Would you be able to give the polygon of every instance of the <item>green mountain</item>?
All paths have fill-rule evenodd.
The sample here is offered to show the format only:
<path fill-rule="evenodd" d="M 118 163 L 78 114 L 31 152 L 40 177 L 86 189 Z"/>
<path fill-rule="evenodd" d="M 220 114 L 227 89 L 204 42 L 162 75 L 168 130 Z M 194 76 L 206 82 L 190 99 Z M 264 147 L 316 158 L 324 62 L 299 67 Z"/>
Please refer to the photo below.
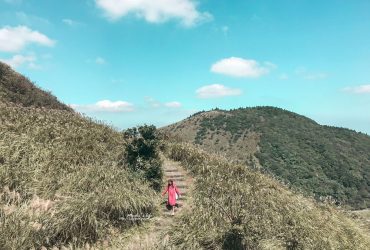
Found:
<path fill-rule="evenodd" d="M 32 106 L 37 107 L 44 107 L 50 109 L 56 109 L 63 110 L 72 111 L 72 109 L 66 105 L 58 101 L 57 98 L 50 93 L 42 90 L 34 85 L 29 79 L 11 69 L 9 66 L 1 62 L 0 63 L 0 101 L 9 102 L 26 107 Z"/>
<path fill-rule="evenodd" d="M 178 123 L 162 128 L 167 133 L 178 139 L 200 145 L 206 151 L 222 153 L 227 157 L 267 172 L 296 188 L 317 198 L 330 196 L 338 202 L 345 204 L 357 209 L 370 207 L 370 137 L 365 134 L 342 128 L 323 126 L 308 118 L 282 109 L 271 107 L 257 107 L 253 108 L 243 108 L 227 111 L 217 109 L 212 111 L 198 113 Z"/>

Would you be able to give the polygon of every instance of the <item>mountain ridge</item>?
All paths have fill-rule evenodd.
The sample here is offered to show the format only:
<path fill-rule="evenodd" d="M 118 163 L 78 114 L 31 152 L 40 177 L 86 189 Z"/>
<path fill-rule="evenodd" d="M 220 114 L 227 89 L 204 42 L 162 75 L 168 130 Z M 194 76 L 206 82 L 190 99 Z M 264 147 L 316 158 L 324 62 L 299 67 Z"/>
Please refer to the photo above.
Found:
<path fill-rule="evenodd" d="M 180 140 L 198 145 L 209 152 L 223 153 L 227 157 L 234 160 L 265 171 L 317 198 L 330 196 L 342 203 L 357 209 L 370 207 L 370 137 L 363 133 L 348 129 L 321 125 L 311 119 L 293 112 L 278 108 L 266 106 L 259 107 L 234 109 L 229 111 L 216 109 L 208 112 L 199 112 L 180 122 L 161 128 L 162 131 Z"/>

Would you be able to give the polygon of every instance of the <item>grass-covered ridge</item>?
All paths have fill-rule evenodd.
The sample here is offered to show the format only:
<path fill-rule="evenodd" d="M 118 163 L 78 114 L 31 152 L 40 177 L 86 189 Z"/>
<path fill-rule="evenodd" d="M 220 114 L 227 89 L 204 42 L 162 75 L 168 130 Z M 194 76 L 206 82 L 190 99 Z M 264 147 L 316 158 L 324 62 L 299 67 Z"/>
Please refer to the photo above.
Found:
<path fill-rule="evenodd" d="M 180 249 L 370 249 L 370 239 L 368 234 L 345 215 L 328 204 L 320 204 L 299 194 L 292 192 L 277 181 L 243 165 L 232 164 L 225 158 L 207 153 L 188 144 L 168 144 L 167 155 L 174 160 L 181 161 L 184 166 L 192 172 L 195 178 L 195 189 L 192 195 L 194 199 L 193 210 L 179 219 L 175 227 L 170 228 L 171 243 Z"/>
<path fill-rule="evenodd" d="M 370 207 L 370 136 L 347 129 L 324 126 L 318 124 L 314 121 L 305 117 L 282 109 L 270 107 L 257 107 L 255 108 L 242 108 L 228 111 L 216 110 L 209 112 L 202 112 L 176 124 L 166 127 L 164 131 L 169 132 L 183 140 L 197 144 L 209 151 L 225 153 L 227 157 L 236 159 L 251 166 L 262 166 L 263 169 L 298 188 L 317 197 L 324 196 L 330 196 L 337 200 L 354 208 L 363 208 Z"/>
<path fill-rule="evenodd" d="M 29 79 L 14 71 L 11 67 L 4 63 L 0 62 L 0 101 L 11 102 L 15 104 L 27 107 L 30 106 L 38 107 L 42 107 L 50 109 L 55 109 L 71 111 L 73 110 L 70 107 L 58 101 L 58 99 L 50 93 L 42 90 L 34 85 Z"/>
<path fill-rule="evenodd" d="M 92 121 L 72 112 L 57 110 L 42 109 L 31 107 L 20 107 L 12 104 L 0 102 L 0 249 L 28 249 L 34 247 L 39 250 L 43 246 L 76 245 L 103 240 L 108 234 L 108 230 L 123 230 L 133 225 L 132 221 L 124 219 L 130 214 L 155 214 L 157 201 L 155 193 L 148 183 L 138 178 L 123 166 L 119 165 L 125 145 L 123 134 L 116 131 L 107 126 Z"/>

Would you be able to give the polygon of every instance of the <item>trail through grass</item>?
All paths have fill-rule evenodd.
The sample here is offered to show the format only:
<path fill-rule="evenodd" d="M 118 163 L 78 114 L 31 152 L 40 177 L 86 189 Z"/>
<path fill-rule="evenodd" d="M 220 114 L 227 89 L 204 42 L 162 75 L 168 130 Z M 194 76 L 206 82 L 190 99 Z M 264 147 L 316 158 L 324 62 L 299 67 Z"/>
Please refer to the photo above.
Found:
<path fill-rule="evenodd" d="M 175 209 L 175 216 L 171 215 L 169 210 L 166 209 L 167 193 L 164 197 L 159 205 L 160 214 L 157 218 L 152 218 L 147 224 L 138 228 L 132 230 L 132 233 L 125 237 L 113 240 L 112 245 L 113 248 L 128 249 L 172 249 L 169 245 L 169 236 L 167 232 L 171 231 L 171 227 L 179 223 L 179 217 L 187 210 L 192 208 L 192 202 L 191 192 L 193 185 L 193 179 L 189 173 L 177 162 L 172 161 L 164 157 L 164 160 L 163 166 L 165 175 L 164 179 L 166 183 L 163 185 L 162 192 L 168 179 L 172 179 L 177 186 L 181 194 L 178 201 L 179 207 Z"/>

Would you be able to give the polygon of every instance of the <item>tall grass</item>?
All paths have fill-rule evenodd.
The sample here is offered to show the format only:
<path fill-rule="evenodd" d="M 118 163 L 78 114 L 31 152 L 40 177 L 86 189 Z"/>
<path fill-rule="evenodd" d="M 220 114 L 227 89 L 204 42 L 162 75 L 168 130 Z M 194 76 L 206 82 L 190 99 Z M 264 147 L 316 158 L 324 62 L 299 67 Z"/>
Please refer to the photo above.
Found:
<path fill-rule="evenodd" d="M 155 193 L 148 183 L 138 178 L 122 166 L 118 166 L 125 144 L 122 134 L 104 125 L 85 118 L 80 115 L 65 111 L 18 107 L 0 102 L 0 249 L 21 249 L 60 246 L 67 244 L 74 246 L 80 246 L 87 242 L 95 242 L 108 233 L 108 229 L 113 228 L 124 230 L 137 223 L 124 219 L 130 214 L 155 214 L 157 210 L 156 206 L 157 200 Z"/>
<path fill-rule="evenodd" d="M 184 166 L 192 172 L 195 178 L 194 203 L 194 209 L 179 220 L 175 227 L 170 229 L 172 244 L 179 248 L 188 249 L 370 249 L 370 237 L 350 219 L 329 204 L 319 203 L 293 192 L 275 180 L 245 166 L 231 164 L 225 158 L 215 155 L 208 154 L 187 144 L 168 144 L 167 155 L 174 160 L 181 161 Z"/>
<path fill-rule="evenodd" d="M 56 109 L 69 111 L 73 113 L 73 109 L 66 105 L 58 101 L 58 99 L 49 92 L 43 90 L 38 87 L 32 82 L 27 78 L 20 74 L 16 72 L 8 65 L 4 63 L 0 62 L 0 99 L 5 101 L 14 103 L 18 105 L 25 106 L 44 107 L 50 109 Z"/>

